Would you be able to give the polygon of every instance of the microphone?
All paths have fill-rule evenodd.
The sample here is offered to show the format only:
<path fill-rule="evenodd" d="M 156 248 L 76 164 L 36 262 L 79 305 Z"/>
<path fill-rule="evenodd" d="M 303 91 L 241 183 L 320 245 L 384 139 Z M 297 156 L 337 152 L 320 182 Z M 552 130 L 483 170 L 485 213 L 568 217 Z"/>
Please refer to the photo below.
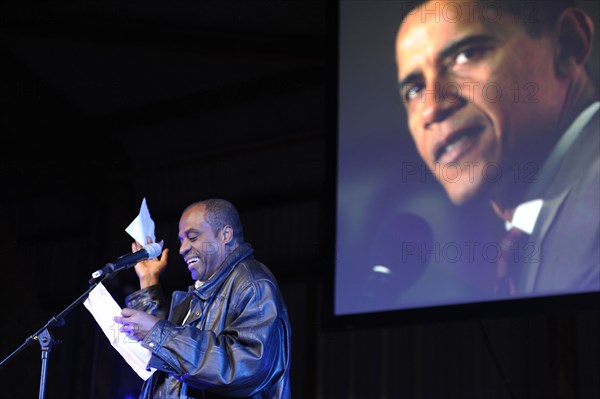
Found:
<path fill-rule="evenodd" d="M 140 250 L 133 253 L 127 254 L 120 257 L 113 263 L 107 263 L 105 267 L 96 271 L 92 274 L 92 278 L 96 279 L 104 275 L 107 275 L 122 270 L 127 269 L 133 266 L 137 263 L 144 260 L 153 259 L 160 255 L 162 251 L 161 245 L 157 243 L 153 243 L 145 246 Z"/>
<path fill-rule="evenodd" d="M 361 306 L 369 307 L 369 311 L 382 308 L 396 307 L 400 296 L 417 282 L 427 268 L 434 243 L 434 234 L 432 228 L 426 220 L 417 214 L 404 212 L 383 219 L 375 229 L 371 236 L 372 242 L 367 245 L 363 291 L 361 299 Z"/>

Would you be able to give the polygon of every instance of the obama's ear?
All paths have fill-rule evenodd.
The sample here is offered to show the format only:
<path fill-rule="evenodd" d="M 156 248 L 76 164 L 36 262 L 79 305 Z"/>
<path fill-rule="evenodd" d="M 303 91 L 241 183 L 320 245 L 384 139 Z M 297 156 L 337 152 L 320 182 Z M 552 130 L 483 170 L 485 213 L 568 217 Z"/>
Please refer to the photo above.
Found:
<path fill-rule="evenodd" d="M 564 10 L 557 20 L 555 28 L 555 43 L 556 47 L 555 60 L 557 73 L 561 76 L 571 75 L 577 68 L 584 68 L 592 50 L 594 27 L 593 20 L 580 8 L 573 7 Z"/>

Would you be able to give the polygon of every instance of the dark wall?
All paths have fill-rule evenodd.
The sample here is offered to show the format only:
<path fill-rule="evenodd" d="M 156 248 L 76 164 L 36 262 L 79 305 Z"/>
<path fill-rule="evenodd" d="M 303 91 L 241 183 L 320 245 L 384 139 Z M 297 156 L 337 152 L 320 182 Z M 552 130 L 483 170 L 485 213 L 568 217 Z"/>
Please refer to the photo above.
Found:
<path fill-rule="evenodd" d="M 108 6 L 101 2 L 55 4 L 29 1 L 2 6 L 0 48 L 5 72 L 1 76 L 0 256 L 3 261 L 1 299 L 6 311 L 1 325 L 0 356 L 4 359 L 87 289 L 90 273 L 129 250 L 130 240 L 124 229 L 137 214 L 143 196 L 157 225 L 157 234 L 173 252 L 168 269 L 161 279 L 167 291 L 184 287 L 191 282 L 182 260 L 176 254 L 178 217 L 186 204 L 207 197 L 227 197 L 239 207 L 248 240 L 255 246 L 257 256 L 275 272 L 287 301 L 293 325 L 293 392 L 295 398 L 347 399 L 394 398 L 599 398 L 600 311 L 561 311 L 496 318 L 473 317 L 445 322 L 415 322 L 393 326 L 331 331 L 323 329 L 324 294 L 331 290 L 323 276 L 331 265 L 331 189 L 330 172 L 333 105 L 329 70 L 331 37 L 329 7 L 319 2 L 260 3 L 226 2 L 221 7 L 183 3 L 167 11 L 151 1 L 143 9 L 115 2 Z M 62 342 L 51 349 L 48 364 L 47 398 L 135 398 L 141 381 L 116 353 L 84 307 L 79 305 L 65 319 L 65 325 L 52 330 Z M 41 361 L 39 344 L 25 347 L 0 370 L 2 398 L 32 398 L 38 395 Z M 119 302 L 137 285 L 134 272 L 128 269 L 106 284 Z"/>

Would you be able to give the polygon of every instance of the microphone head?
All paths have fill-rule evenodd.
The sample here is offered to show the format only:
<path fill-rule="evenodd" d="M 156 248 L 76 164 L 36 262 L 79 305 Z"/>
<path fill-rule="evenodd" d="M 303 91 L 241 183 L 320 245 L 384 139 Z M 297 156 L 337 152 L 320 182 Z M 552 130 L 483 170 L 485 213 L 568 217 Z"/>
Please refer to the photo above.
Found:
<path fill-rule="evenodd" d="M 421 216 L 411 213 L 400 213 L 382 221 L 372 235 L 372 240 L 368 248 L 364 298 L 369 306 L 395 306 L 398 296 L 412 286 L 424 273 L 429 261 L 429 253 L 434 241 L 434 235 L 431 227 Z"/>
<path fill-rule="evenodd" d="M 145 249 L 148 254 L 148 259 L 153 259 L 157 257 L 161 254 L 162 250 L 162 246 L 160 244 L 156 243 L 152 243 L 145 246 L 144 247 L 144 251 Z"/>

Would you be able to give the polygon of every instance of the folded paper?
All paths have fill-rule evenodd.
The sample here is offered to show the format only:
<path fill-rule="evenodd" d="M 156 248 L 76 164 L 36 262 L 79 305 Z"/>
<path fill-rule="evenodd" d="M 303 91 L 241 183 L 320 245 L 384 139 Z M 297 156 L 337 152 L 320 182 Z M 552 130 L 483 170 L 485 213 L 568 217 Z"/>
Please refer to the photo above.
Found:
<path fill-rule="evenodd" d="M 132 368 L 143 380 L 147 380 L 153 373 L 155 369 L 147 369 L 147 365 L 151 357 L 151 352 L 145 348 L 137 341 L 128 337 L 123 333 L 119 331 L 119 324 L 114 321 L 114 316 L 121 316 L 121 308 L 102 284 L 103 283 L 100 283 L 89 293 L 88 298 L 84 301 L 84 305 L 90 312 L 112 345 Z"/>
<path fill-rule="evenodd" d="M 147 243 L 147 237 L 151 238 L 152 242 L 155 242 L 155 224 L 150 215 L 146 200 L 146 198 L 143 198 L 139 214 L 130 224 L 125 230 L 136 241 L 144 247 Z"/>

